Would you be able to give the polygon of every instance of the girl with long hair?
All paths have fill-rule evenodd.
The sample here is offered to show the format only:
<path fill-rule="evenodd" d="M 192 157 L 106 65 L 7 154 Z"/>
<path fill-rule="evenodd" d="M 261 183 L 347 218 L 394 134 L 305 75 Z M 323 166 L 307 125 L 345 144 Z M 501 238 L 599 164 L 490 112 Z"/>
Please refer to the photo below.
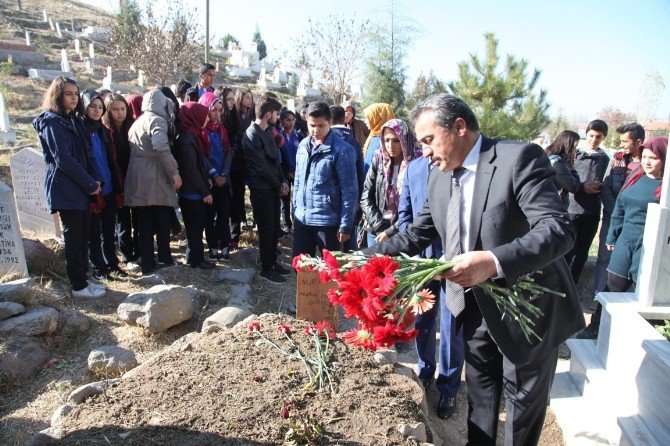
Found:
<path fill-rule="evenodd" d="M 573 168 L 575 155 L 580 136 L 575 131 L 565 130 L 558 134 L 555 141 L 546 148 L 545 151 L 549 158 L 552 166 L 556 173 L 556 177 L 554 177 L 554 182 L 558 190 L 562 201 L 567 208 L 569 201 L 569 193 L 575 193 L 581 184 L 577 173 Z"/>

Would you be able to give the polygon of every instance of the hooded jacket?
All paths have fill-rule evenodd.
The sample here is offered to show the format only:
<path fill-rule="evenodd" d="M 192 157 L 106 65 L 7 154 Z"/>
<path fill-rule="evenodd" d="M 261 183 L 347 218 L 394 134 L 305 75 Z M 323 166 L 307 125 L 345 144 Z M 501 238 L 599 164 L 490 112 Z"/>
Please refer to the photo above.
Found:
<path fill-rule="evenodd" d="M 68 115 L 63 115 L 50 111 L 46 111 L 35 118 L 32 124 L 38 134 L 46 164 L 45 185 L 45 193 L 48 207 L 53 214 L 59 210 L 74 210 L 87 211 L 90 207 L 89 195 L 99 187 L 95 180 L 101 178 L 91 160 L 91 150 L 89 138 L 81 120 L 72 113 Z"/>
<path fill-rule="evenodd" d="M 125 184 L 125 205 L 130 207 L 149 206 L 166 206 L 177 207 L 177 196 L 174 189 L 173 177 L 178 174 L 177 164 L 170 150 L 168 135 L 169 124 L 174 120 L 174 104 L 158 90 L 152 90 L 144 95 L 142 106 L 143 113 L 134 123 L 129 131 L 129 141 L 131 149 L 131 154 Z"/>

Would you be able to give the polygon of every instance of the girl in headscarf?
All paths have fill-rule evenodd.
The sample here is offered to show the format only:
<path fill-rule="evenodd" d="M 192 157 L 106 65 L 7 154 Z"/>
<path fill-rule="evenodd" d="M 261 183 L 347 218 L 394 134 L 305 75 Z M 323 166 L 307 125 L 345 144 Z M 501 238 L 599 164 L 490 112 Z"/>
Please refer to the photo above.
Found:
<path fill-rule="evenodd" d="M 207 217 L 205 227 L 205 233 L 209 251 L 209 257 L 214 260 L 219 259 L 230 260 L 229 247 L 231 239 L 229 222 L 230 210 L 230 191 L 229 176 L 233 153 L 231 149 L 228 135 L 225 127 L 221 121 L 224 106 L 221 100 L 212 93 L 206 92 L 199 98 L 199 103 L 208 108 L 209 118 L 205 129 L 209 142 L 208 173 L 212 183 L 211 191 L 213 199 L 213 204 L 207 207 Z"/>
<path fill-rule="evenodd" d="M 175 156 L 183 183 L 178 193 L 188 244 L 186 252 L 186 261 L 191 267 L 203 269 L 211 269 L 215 266 L 204 259 L 204 248 L 202 240 L 202 235 L 207 216 L 207 205 L 213 204 L 206 159 L 210 158 L 210 148 L 207 133 L 204 128 L 207 122 L 210 110 L 202 104 L 187 101 L 180 109 L 179 119 L 177 123 L 178 132 L 175 147 Z"/>
<path fill-rule="evenodd" d="M 365 122 L 366 126 L 371 130 L 362 148 L 364 157 L 364 171 L 366 174 L 376 153 L 381 145 L 381 140 L 380 136 L 383 124 L 396 117 L 395 116 L 392 108 L 389 104 L 383 103 L 374 103 L 364 109 Z"/>
<path fill-rule="evenodd" d="M 631 173 L 624 184 L 616 200 L 605 245 L 612 253 L 607 271 L 608 271 L 607 284 L 604 291 L 609 292 L 624 292 L 635 289 L 641 258 L 642 246 L 648 203 L 659 203 L 668 142 L 668 138 L 657 137 L 646 140 L 640 147 L 641 159 L 640 166 Z M 599 302 L 590 323 L 577 337 L 595 339 L 598 334 L 602 307 Z"/>
<path fill-rule="evenodd" d="M 137 120 L 139 116 L 143 113 L 142 107 L 143 101 L 143 96 L 136 94 L 132 94 L 125 97 L 128 104 L 133 121 Z"/>
<path fill-rule="evenodd" d="M 378 151 L 367 174 L 361 200 L 361 206 L 365 220 L 365 228 L 367 232 L 368 246 L 371 246 L 388 238 L 398 232 L 397 224 L 399 199 L 405 172 L 408 163 L 416 157 L 418 144 L 414 135 L 406 121 L 399 119 L 391 119 L 380 127 L 382 149 Z"/>

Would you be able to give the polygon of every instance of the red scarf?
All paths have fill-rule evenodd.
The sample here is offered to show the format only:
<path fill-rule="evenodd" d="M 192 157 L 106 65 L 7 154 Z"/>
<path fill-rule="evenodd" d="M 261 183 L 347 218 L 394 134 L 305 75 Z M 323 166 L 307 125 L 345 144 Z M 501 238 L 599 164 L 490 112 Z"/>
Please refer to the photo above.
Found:
<path fill-rule="evenodd" d="M 179 110 L 179 118 L 177 122 L 178 130 L 185 133 L 191 133 L 196 139 L 198 152 L 208 158 L 210 157 L 210 146 L 209 139 L 205 130 L 204 125 L 210 111 L 205 106 L 195 102 L 186 102 Z"/>

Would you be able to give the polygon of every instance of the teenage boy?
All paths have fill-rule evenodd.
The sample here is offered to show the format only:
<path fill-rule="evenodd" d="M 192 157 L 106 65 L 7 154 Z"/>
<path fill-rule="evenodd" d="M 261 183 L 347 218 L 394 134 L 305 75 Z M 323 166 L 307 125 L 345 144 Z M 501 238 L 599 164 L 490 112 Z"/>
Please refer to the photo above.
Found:
<path fill-rule="evenodd" d="M 577 172 L 581 182 L 576 193 L 570 195 L 568 210 L 571 220 L 576 232 L 575 242 L 571 251 L 564 257 L 571 267 L 571 273 L 576 286 L 588 257 L 589 249 L 597 231 L 600 220 L 601 210 L 601 203 L 600 199 L 601 183 L 609 163 L 609 156 L 600 148 L 600 144 L 607 135 L 608 127 L 604 121 L 597 119 L 589 123 L 586 130 L 586 148 L 577 150 L 574 162 L 574 168 Z"/>
<path fill-rule="evenodd" d="M 282 213 L 284 220 L 284 231 L 291 232 L 292 226 L 290 200 L 290 188 L 293 182 L 295 176 L 296 160 L 296 155 L 301 138 L 299 132 L 295 129 L 296 117 L 294 112 L 285 108 L 280 111 L 279 120 L 281 126 L 280 133 L 283 138 L 284 142 L 281 148 L 282 159 L 286 168 L 286 178 L 289 185 L 289 192 L 286 196 L 282 197 L 281 203 Z"/>
<path fill-rule="evenodd" d="M 277 284 L 285 283 L 286 279 L 282 276 L 291 273 L 277 262 L 280 213 L 280 198 L 288 193 L 289 187 L 285 179 L 279 160 L 279 153 L 271 134 L 267 129 L 275 125 L 278 119 L 278 114 L 281 109 L 281 103 L 273 97 L 263 96 L 256 106 L 256 119 L 248 128 L 243 139 L 246 172 L 249 183 L 252 207 L 258 229 L 259 247 L 259 253 L 262 267 L 260 277 Z"/>
<path fill-rule="evenodd" d="M 216 68 L 212 64 L 206 63 L 200 67 L 199 74 L 199 82 L 194 86 L 188 89 L 185 96 L 196 101 L 205 93 L 208 92 L 214 93 L 214 89 L 213 85 L 216 74 Z"/>
<path fill-rule="evenodd" d="M 331 130 L 330 125 L 331 116 L 329 106 L 324 102 L 314 102 L 309 105 L 307 112 L 307 120 L 309 136 L 300 143 L 296 157 L 296 165 L 293 196 L 294 230 L 293 256 L 300 254 L 315 255 L 317 249 L 340 250 L 340 245 L 348 241 L 352 233 L 358 195 L 358 189 L 353 148 Z"/>

